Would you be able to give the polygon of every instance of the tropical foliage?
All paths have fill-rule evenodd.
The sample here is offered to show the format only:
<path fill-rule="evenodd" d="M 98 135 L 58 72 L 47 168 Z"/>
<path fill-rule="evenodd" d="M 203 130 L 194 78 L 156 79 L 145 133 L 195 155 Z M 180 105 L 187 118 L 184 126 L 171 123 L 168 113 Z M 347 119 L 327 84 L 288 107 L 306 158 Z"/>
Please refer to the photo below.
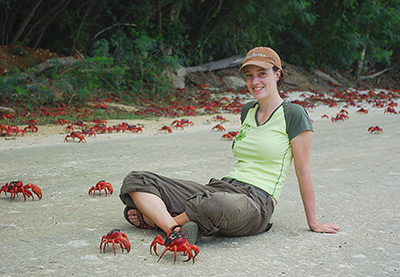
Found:
<path fill-rule="evenodd" d="M 179 64 L 185 66 L 191 66 L 236 55 L 243 55 L 253 46 L 268 45 L 277 50 L 285 61 L 305 67 L 310 70 L 317 68 L 350 70 L 355 75 L 364 74 L 396 66 L 399 73 L 400 50 L 400 0 L 234 0 L 93 0 L 83 1 L 61 0 L 0 0 L 0 45 L 16 44 L 25 45 L 35 48 L 46 48 L 58 53 L 71 54 L 79 54 L 96 59 L 113 67 L 121 74 L 117 80 L 119 89 L 145 93 L 147 91 L 154 92 L 155 88 L 166 87 L 166 82 L 159 76 L 165 64 Z"/>

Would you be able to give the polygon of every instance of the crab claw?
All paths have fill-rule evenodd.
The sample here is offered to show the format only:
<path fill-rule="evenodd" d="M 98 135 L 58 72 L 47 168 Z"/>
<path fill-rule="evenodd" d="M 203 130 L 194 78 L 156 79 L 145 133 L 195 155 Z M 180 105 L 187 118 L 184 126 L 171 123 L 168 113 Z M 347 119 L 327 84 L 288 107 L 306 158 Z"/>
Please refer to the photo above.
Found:
<path fill-rule="evenodd" d="M 122 242 L 124 246 L 128 253 L 130 252 L 131 246 L 129 241 L 127 237 L 122 237 Z M 121 245 L 122 250 L 123 252 L 123 249 Z"/>
<path fill-rule="evenodd" d="M 195 245 L 186 245 L 186 249 L 183 254 L 188 256 L 188 259 L 184 261 L 186 262 L 190 261 L 192 259 L 194 265 L 195 259 L 195 257 L 200 253 L 200 249 Z M 194 256 L 193 254 L 194 251 Z"/>
<path fill-rule="evenodd" d="M 26 185 L 23 187 L 30 188 L 31 188 L 34 193 L 38 196 L 39 200 L 42 198 L 42 194 L 41 189 L 37 186 L 33 184 L 30 183 Z"/>
<path fill-rule="evenodd" d="M 113 187 L 112 186 L 109 182 L 105 182 L 105 185 L 108 189 L 111 195 L 113 192 Z"/>
<path fill-rule="evenodd" d="M 89 189 L 88 194 L 90 195 L 95 189 L 95 187 L 93 186 Z"/>
<path fill-rule="evenodd" d="M 193 262 L 194 264 L 194 259 L 200 252 L 199 246 L 198 248 L 196 245 L 190 245 L 190 248 L 194 251 Z"/>
<path fill-rule="evenodd" d="M 3 193 L 3 190 L 6 196 L 7 194 L 8 186 L 9 186 L 7 182 L 6 185 L 3 185 L 0 190 L 0 195 L 2 191 Z"/>

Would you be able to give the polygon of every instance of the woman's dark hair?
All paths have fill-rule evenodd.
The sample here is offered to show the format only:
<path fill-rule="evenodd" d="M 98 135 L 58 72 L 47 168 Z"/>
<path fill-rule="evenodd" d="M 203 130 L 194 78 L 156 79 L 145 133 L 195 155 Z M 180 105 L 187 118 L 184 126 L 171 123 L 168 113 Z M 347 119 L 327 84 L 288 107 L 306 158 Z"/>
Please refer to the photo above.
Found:
<path fill-rule="evenodd" d="M 282 70 L 275 66 L 273 66 L 273 69 L 275 72 L 279 70 L 281 71 L 281 75 L 280 78 L 277 83 L 277 88 L 279 89 L 282 85 L 284 83 L 285 77 L 284 72 Z"/>

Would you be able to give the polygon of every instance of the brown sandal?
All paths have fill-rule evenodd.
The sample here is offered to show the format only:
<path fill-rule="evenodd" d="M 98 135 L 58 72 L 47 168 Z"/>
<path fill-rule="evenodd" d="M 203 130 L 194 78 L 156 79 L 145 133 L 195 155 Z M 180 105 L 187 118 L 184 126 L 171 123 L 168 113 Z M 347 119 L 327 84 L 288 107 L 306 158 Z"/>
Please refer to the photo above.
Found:
<path fill-rule="evenodd" d="M 151 229 L 155 230 L 157 228 L 154 226 L 152 226 L 148 224 L 144 221 L 143 215 L 138 209 L 126 206 L 124 210 L 124 216 L 127 221 L 134 226 L 138 228 L 145 229 Z M 129 219 L 128 215 L 128 211 L 133 209 L 136 210 L 136 214 L 139 221 L 139 224 L 137 225 L 133 224 Z"/>

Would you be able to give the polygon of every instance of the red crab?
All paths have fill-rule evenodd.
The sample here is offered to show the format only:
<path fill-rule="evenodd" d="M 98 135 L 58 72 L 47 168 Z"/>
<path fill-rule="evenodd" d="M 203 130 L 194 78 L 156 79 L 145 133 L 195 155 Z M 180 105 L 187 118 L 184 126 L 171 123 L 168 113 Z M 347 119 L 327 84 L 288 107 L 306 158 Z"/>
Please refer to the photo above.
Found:
<path fill-rule="evenodd" d="M 209 88 L 208 84 L 203 83 L 203 85 L 202 83 L 199 87 L 202 89 L 208 89 Z"/>
<path fill-rule="evenodd" d="M 107 195 L 107 189 L 111 194 L 113 193 L 113 189 L 112 185 L 108 182 L 105 182 L 105 180 L 101 180 L 94 186 L 93 186 L 90 188 L 88 193 L 89 195 L 93 193 L 94 196 L 96 190 L 100 191 L 99 192 L 99 195 L 101 195 L 101 191 L 104 190 L 106 195 Z"/>
<path fill-rule="evenodd" d="M 28 124 L 37 125 L 38 124 L 37 120 L 33 119 L 30 119 L 28 122 Z"/>
<path fill-rule="evenodd" d="M 90 122 L 98 124 L 107 124 L 107 121 L 105 120 L 103 121 L 98 118 L 93 118 L 95 119 L 90 120 Z"/>
<path fill-rule="evenodd" d="M 97 133 L 105 133 L 107 130 L 107 126 L 105 124 L 99 123 L 101 124 L 96 124 L 92 127 L 89 129 Z"/>
<path fill-rule="evenodd" d="M 93 130 L 89 129 L 84 129 L 83 131 L 82 129 L 82 134 L 86 136 L 96 136 L 96 134 Z"/>
<path fill-rule="evenodd" d="M 116 243 L 120 245 L 122 252 L 126 249 L 128 254 L 130 252 L 131 246 L 128 237 L 118 229 L 112 229 L 108 234 L 103 236 L 101 240 L 100 247 L 100 251 L 101 253 L 102 249 L 105 254 L 105 249 L 108 243 L 112 243 L 113 245 L 114 255 L 116 255 L 116 251 L 115 246 Z M 103 250 L 102 248 L 103 245 Z"/>
<path fill-rule="evenodd" d="M 1 187 L 0 192 L 0 193 L 4 191 L 4 193 L 10 192 L 11 194 L 11 200 L 15 198 L 15 197 L 18 193 L 22 193 L 24 197 L 24 201 L 26 201 L 26 197 L 32 197 L 32 201 L 34 198 L 32 193 L 33 192 L 38 196 L 39 200 L 42 198 L 42 194 L 41 189 L 37 186 L 33 184 L 29 183 L 30 184 L 25 185 L 20 181 L 13 181 L 9 183 L 7 183 Z M 32 192 L 30 190 L 28 189 L 32 189 Z"/>
<path fill-rule="evenodd" d="M 15 133 L 17 135 L 19 133 L 21 133 L 21 136 L 23 136 L 25 132 L 25 130 L 21 129 L 17 126 L 10 125 L 5 129 L 6 135 L 10 135 L 10 133 Z"/>
<path fill-rule="evenodd" d="M 395 109 L 391 107 L 387 107 L 387 109 L 383 112 L 386 113 L 397 114 L 396 110 Z"/>
<path fill-rule="evenodd" d="M 68 131 L 73 131 L 74 129 L 75 128 L 71 125 L 67 125 L 69 126 L 65 127 L 65 130 Z"/>
<path fill-rule="evenodd" d="M 188 259 L 184 261 L 186 262 L 192 259 L 194 264 L 195 260 L 195 257 L 199 254 L 200 250 L 196 245 L 190 245 L 183 233 L 178 233 L 178 235 L 172 242 L 167 240 L 165 242 L 161 236 L 162 235 L 157 235 L 153 241 L 150 246 L 150 253 L 152 253 L 152 248 L 158 257 L 157 251 L 156 253 L 157 247 L 157 243 L 166 247 L 163 252 L 158 260 L 159 262 L 168 249 L 174 253 L 174 264 L 176 261 L 176 256 L 177 252 L 183 252 L 183 256 L 188 256 Z M 172 231 L 173 233 L 175 228 L 179 227 L 179 225 L 173 228 L 172 230 L 167 232 L 167 238 Z"/>
<path fill-rule="evenodd" d="M 5 132 L 7 131 L 7 127 L 3 124 L 0 124 L 0 133 Z"/>
<path fill-rule="evenodd" d="M 368 110 L 363 108 L 362 108 L 358 110 L 357 113 L 361 113 L 368 114 Z"/>
<path fill-rule="evenodd" d="M 342 113 L 339 113 L 335 116 L 337 117 L 331 117 L 331 121 L 334 122 L 336 122 L 340 120 L 344 121 L 344 120 L 349 118 L 346 114 Z"/>
<path fill-rule="evenodd" d="M 143 131 L 142 127 L 141 127 L 134 125 L 127 125 L 129 126 L 124 127 L 128 130 L 134 133 L 143 133 Z"/>
<path fill-rule="evenodd" d="M 225 129 L 222 125 L 218 124 L 212 128 L 212 132 L 214 130 L 221 131 L 225 131 Z"/>
<path fill-rule="evenodd" d="M 95 108 L 104 109 L 108 109 L 108 106 L 107 105 L 103 103 L 100 103 L 96 105 Z"/>
<path fill-rule="evenodd" d="M 56 126 L 57 124 L 64 125 L 64 124 L 69 125 L 70 124 L 68 120 L 64 119 L 57 119 L 59 120 L 55 121 Z"/>
<path fill-rule="evenodd" d="M 173 127 L 179 126 L 178 127 L 179 129 L 182 125 L 182 129 L 185 126 L 193 126 L 194 124 L 193 122 L 188 120 L 189 119 L 183 119 L 179 120 L 174 120 L 171 125 Z"/>
<path fill-rule="evenodd" d="M 78 143 L 81 142 L 85 143 L 86 142 L 85 138 L 82 133 L 78 132 L 72 132 L 72 133 L 66 136 L 64 140 L 66 142 L 72 141 L 68 139 L 71 138 L 72 138 L 74 142 L 77 137 L 79 139 Z"/>
<path fill-rule="evenodd" d="M 383 129 L 378 126 L 372 126 L 368 128 L 368 131 L 371 133 L 375 133 L 380 134 L 378 133 L 383 133 Z"/>
<path fill-rule="evenodd" d="M 188 120 L 189 119 L 181 119 L 180 123 L 184 125 L 185 126 L 194 126 L 194 123 L 193 122 Z"/>
<path fill-rule="evenodd" d="M 85 122 L 81 121 L 77 121 L 71 124 L 79 127 L 82 129 L 87 128 L 88 126 Z"/>
<path fill-rule="evenodd" d="M 32 132 L 38 132 L 38 127 L 33 124 L 31 124 L 23 129 L 25 130 L 23 131 L 27 132 L 28 130 Z"/>
<path fill-rule="evenodd" d="M 176 129 L 180 128 L 182 131 L 184 129 L 184 125 L 182 123 L 178 122 L 179 123 L 175 123 L 172 128 Z"/>
<path fill-rule="evenodd" d="M 227 134 L 223 134 L 221 137 L 222 140 L 233 140 L 233 136 L 228 133 Z"/>
<path fill-rule="evenodd" d="M 221 136 L 221 139 L 226 140 L 233 140 L 233 138 L 237 136 L 239 133 L 239 131 L 230 131 L 232 132 L 228 132 L 228 133 Z"/>
<path fill-rule="evenodd" d="M 171 133 L 172 131 L 171 127 L 167 126 L 164 126 L 158 130 L 159 134 L 161 132 Z"/>
<path fill-rule="evenodd" d="M 227 120 L 226 118 L 220 115 L 217 115 L 213 116 L 211 120 L 214 121 L 226 122 Z"/>

